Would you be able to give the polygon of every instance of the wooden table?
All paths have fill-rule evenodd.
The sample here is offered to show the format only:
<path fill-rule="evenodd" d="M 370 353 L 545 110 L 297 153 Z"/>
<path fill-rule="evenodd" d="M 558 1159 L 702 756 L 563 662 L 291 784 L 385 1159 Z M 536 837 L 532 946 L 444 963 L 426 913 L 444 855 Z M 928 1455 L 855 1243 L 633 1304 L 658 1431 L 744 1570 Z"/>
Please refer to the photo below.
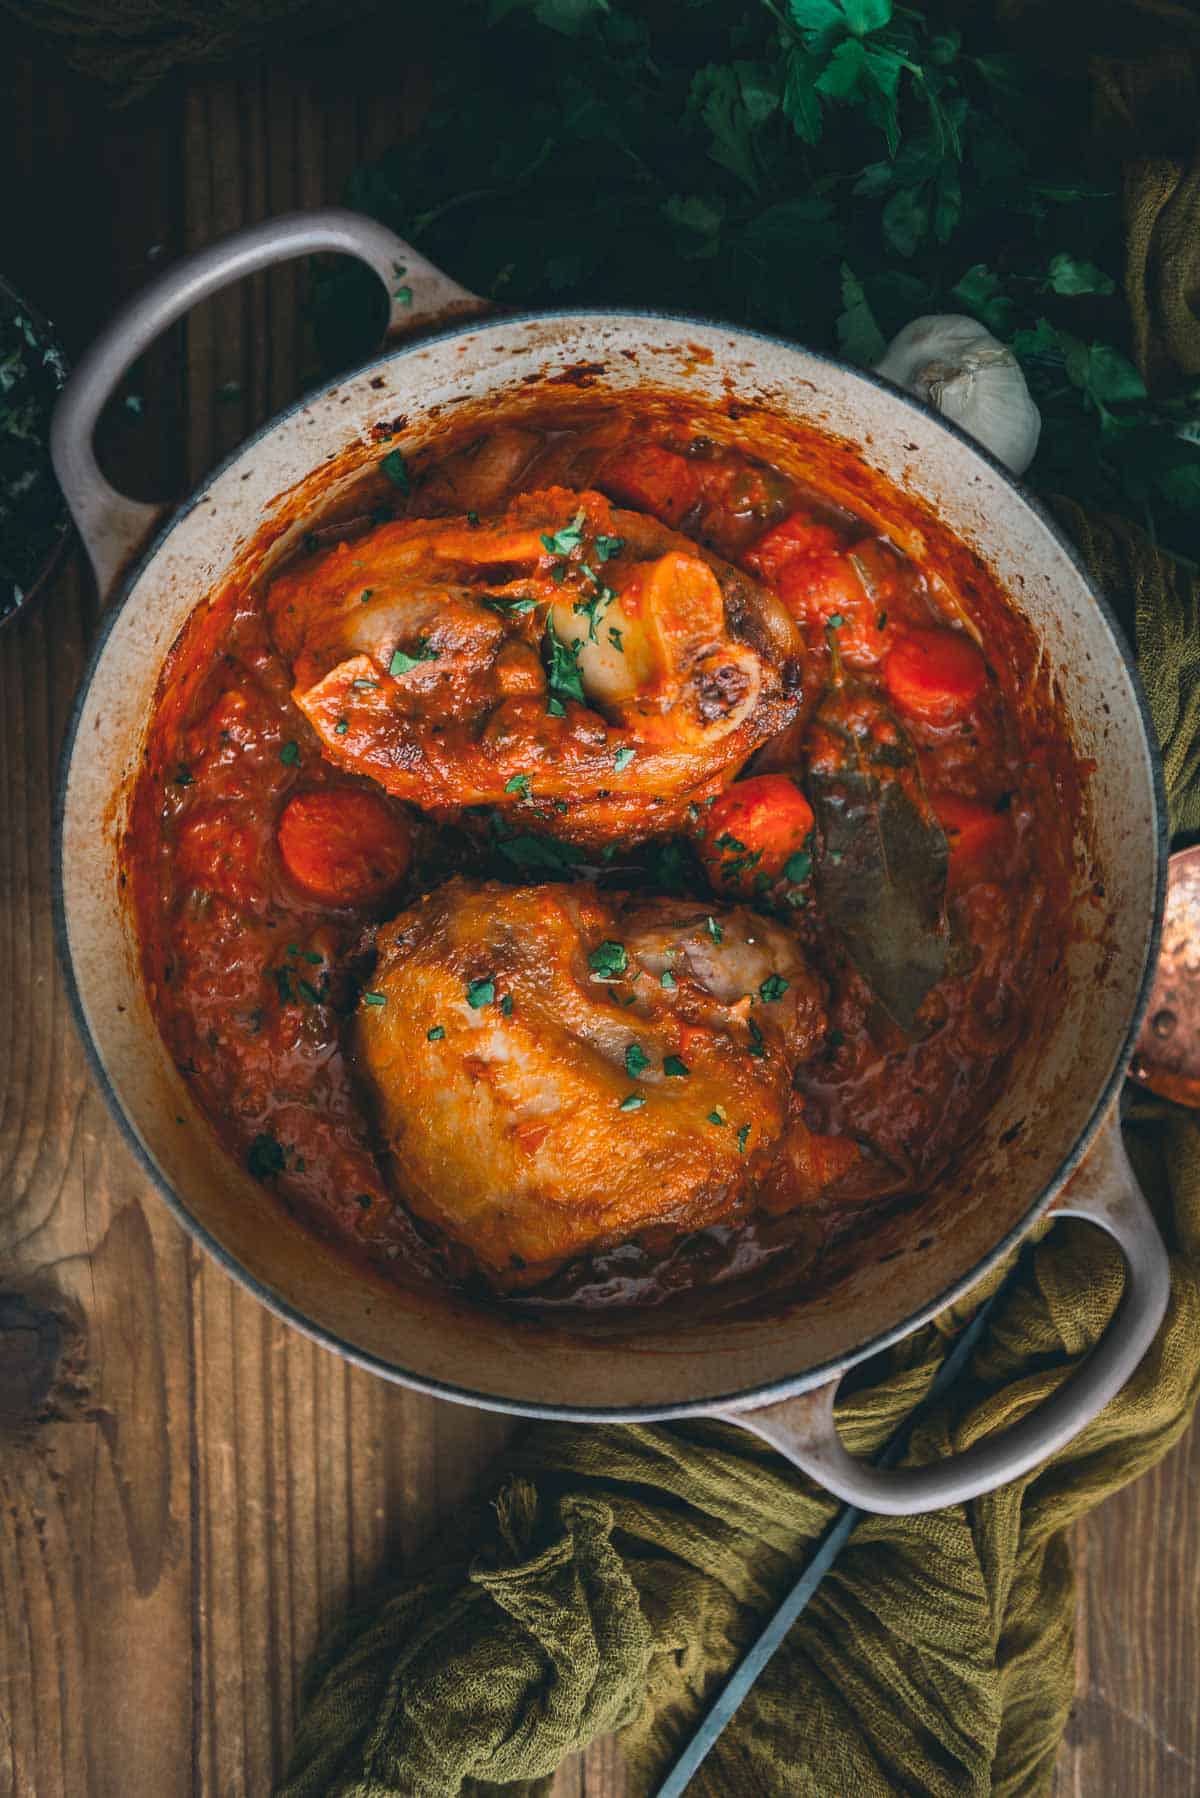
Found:
<path fill-rule="evenodd" d="M 67 1011 L 50 935 L 49 820 L 55 758 L 96 617 L 96 598 L 77 558 L 29 615 L 0 634 L 0 1691 L 0 1798 L 167 1798 L 170 1794 L 265 1795 L 284 1762 L 294 1724 L 300 1670 L 316 1639 L 389 1558 L 404 1560 L 504 1445 L 505 1421 L 410 1394 L 353 1369 L 274 1320 L 188 1242 L 134 1165 L 89 1078 Z M 4 199 L 0 267 L 57 321 L 72 351 L 166 259 L 281 210 L 338 201 L 350 168 L 390 143 L 415 97 L 401 45 L 363 61 L 350 35 L 232 73 L 188 73 L 124 112 L 23 39 L 0 57 Z M 1079 1700 L 1060 1763 L 1059 1794 L 1191 1798 L 1200 1788 L 1200 1723 L 1194 1657 L 1200 1574 L 1195 1506 L 1200 1440 L 1193 1435 L 1158 1470 L 1079 1526 Z M 118 408 L 104 433 L 106 465 L 124 487 L 145 497 L 184 492 L 255 424 L 294 397 L 311 362 L 300 306 L 303 274 L 293 266 L 210 301 L 150 355 L 126 385 L 143 409 Z M 616 1748 L 603 1743 L 559 1776 L 555 1794 L 615 1798 L 626 1789 Z"/>

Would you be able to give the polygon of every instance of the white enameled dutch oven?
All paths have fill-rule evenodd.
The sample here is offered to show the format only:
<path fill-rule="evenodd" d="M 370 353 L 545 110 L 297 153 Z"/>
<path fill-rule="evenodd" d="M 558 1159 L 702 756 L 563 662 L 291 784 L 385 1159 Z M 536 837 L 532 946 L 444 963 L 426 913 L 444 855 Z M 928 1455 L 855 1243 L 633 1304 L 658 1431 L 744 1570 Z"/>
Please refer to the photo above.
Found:
<path fill-rule="evenodd" d="M 107 1101 L 176 1217 L 231 1273 L 283 1317 L 362 1366 L 444 1398 L 532 1416 L 609 1421 L 721 1414 L 760 1434 L 833 1492 L 869 1510 L 907 1514 L 989 1491 L 1052 1453 L 1082 1428 L 1133 1372 L 1155 1334 L 1169 1296 L 1166 1253 L 1123 1153 L 1114 1108 L 1154 965 L 1165 862 L 1164 803 L 1144 700 L 1111 616 L 1053 523 L 993 458 L 922 405 L 878 379 L 787 342 L 689 317 L 577 311 L 483 318 L 481 304 L 382 227 L 347 212 L 287 216 L 237 235 L 178 264 L 115 319 L 70 379 L 52 433 L 55 466 L 109 606 L 79 694 L 65 746 L 58 803 L 56 899 L 60 948 L 81 1033 Z M 361 476 L 386 436 L 411 452 L 472 419 L 576 390 L 583 379 L 592 397 L 613 399 L 650 387 L 729 414 L 730 399 L 780 422 L 796 442 L 841 443 L 845 465 L 875 471 L 908 509 L 942 521 L 1016 600 L 1077 756 L 1090 765 L 1088 821 L 1078 847 L 1092 923 L 1071 942 L 1053 1011 L 1017 1050 L 997 1103 L 953 1171 L 896 1230 L 868 1239 L 852 1264 L 815 1297 L 714 1322 L 649 1314 L 596 1328 L 477 1307 L 458 1295 L 402 1291 L 351 1266 L 304 1230 L 219 1147 L 163 1047 L 141 986 L 138 954 L 118 866 L 125 811 L 165 656 L 193 607 L 232 575 L 251 579 L 297 535 L 306 514 Z M 98 414 L 122 374 L 165 326 L 227 282 L 285 258 L 336 251 L 360 257 L 394 293 L 400 268 L 411 303 L 393 302 L 392 332 L 440 323 L 439 333 L 392 343 L 376 361 L 299 403 L 266 426 L 169 517 L 122 497 L 101 477 L 91 445 Z M 833 1427 L 834 1397 L 845 1369 L 918 1327 L 1007 1254 L 1050 1205 L 1108 1231 L 1127 1259 L 1126 1293 L 1105 1338 L 1055 1397 L 1007 1431 L 935 1466 L 881 1470 L 850 1458 Z M 131 572 L 121 571 L 157 525 Z"/>

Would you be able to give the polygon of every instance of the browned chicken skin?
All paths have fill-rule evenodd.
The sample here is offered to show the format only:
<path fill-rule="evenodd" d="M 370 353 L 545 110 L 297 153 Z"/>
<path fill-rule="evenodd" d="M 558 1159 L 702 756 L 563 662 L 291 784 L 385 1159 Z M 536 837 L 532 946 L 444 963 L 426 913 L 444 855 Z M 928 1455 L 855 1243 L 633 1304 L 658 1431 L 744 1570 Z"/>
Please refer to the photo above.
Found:
<path fill-rule="evenodd" d="M 709 914 L 693 901 L 603 894 L 584 884 L 518 888 L 454 880 L 380 930 L 373 1001 L 357 1013 L 357 1044 L 391 1156 L 392 1179 L 407 1205 L 468 1248 L 491 1278 L 508 1286 L 537 1283 L 570 1259 L 627 1239 L 652 1225 L 683 1231 L 708 1226 L 751 1202 L 787 1125 L 793 1063 L 811 1054 L 824 1029 L 823 993 L 790 932 L 740 906 Z"/>
<path fill-rule="evenodd" d="M 722 789 L 759 745 L 788 725 L 798 707 L 800 639 L 787 611 L 754 581 L 649 517 L 613 508 L 599 493 L 556 488 L 520 496 L 505 513 L 488 518 L 411 519 L 385 526 L 280 575 L 268 595 L 272 632 L 292 671 L 295 697 L 331 761 L 438 815 L 481 803 L 520 811 L 538 828 L 575 841 L 598 843 L 676 829 L 690 805 Z"/>

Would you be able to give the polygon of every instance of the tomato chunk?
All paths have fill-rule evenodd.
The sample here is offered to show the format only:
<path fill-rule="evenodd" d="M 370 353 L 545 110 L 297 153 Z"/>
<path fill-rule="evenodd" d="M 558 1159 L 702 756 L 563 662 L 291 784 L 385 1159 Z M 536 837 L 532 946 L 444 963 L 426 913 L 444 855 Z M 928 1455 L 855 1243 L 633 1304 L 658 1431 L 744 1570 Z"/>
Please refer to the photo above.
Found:
<path fill-rule="evenodd" d="M 914 630 L 900 637 L 888 654 L 883 673 L 884 683 L 895 706 L 906 714 L 931 724 L 948 724 L 965 717 L 987 683 L 986 665 L 979 650 L 965 634 L 947 629 Z"/>
<path fill-rule="evenodd" d="M 793 778 L 783 774 L 763 774 L 738 782 L 721 795 L 705 816 L 701 854 L 713 883 L 727 889 L 751 891 L 762 875 L 771 883 L 785 876 L 796 885 L 806 879 L 809 870 L 807 845 L 814 822 L 812 808 Z M 803 864 L 788 868 L 795 857 Z"/>
<path fill-rule="evenodd" d="M 1010 826 L 1008 814 L 996 811 L 982 802 L 947 793 L 930 794 L 930 803 L 947 837 L 950 855 L 950 879 L 957 884 L 987 875 L 1009 842 Z"/>
<path fill-rule="evenodd" d="M 622 453 L 606 464 L 602 472 L 602 486 L 616 499 L 636 509 L 647 511 L 669 525 L 676 527 L 702 496 L 702 482 L 694 465 L 682 455 L 656 445 L 645 445 Z"/>
<path fill-rule="evenodd" d="M 412 847 L 409 826 L 400 814 L 381 796 L 357 788 L 327 788 L 295 793 L 285 806 L 277 830 L 280 851 L 290 875 L 310 893 L 333 905 L 362 905 L 379 899 L 398 883 L 410 864 Z"/>
<path fill-rule="evenodd" d="M 839 536 L 830 526 L 816 523 L 804 513 L 796 512 L 761 536 L 743 558 L 748 569 L 773 584 L 788 564 L 799 557 L 830 554 L 839 548 Z"/>

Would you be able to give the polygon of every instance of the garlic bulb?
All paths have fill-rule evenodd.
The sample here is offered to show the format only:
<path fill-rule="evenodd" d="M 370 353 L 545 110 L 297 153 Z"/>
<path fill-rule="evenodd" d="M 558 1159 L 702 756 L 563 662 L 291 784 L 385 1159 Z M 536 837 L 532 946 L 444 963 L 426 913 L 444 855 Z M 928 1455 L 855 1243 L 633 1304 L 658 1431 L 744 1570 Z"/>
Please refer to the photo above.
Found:
<path fill-rule="evenodd" d="M 1042 422 L 1015 355 L 974 319 L 959 315 L 930 315 L 913 320 L 894 337 L 874 371 L 929 403 L 977 439 L 1016 475 L 1023 473 L 1035 456 Z"/>

